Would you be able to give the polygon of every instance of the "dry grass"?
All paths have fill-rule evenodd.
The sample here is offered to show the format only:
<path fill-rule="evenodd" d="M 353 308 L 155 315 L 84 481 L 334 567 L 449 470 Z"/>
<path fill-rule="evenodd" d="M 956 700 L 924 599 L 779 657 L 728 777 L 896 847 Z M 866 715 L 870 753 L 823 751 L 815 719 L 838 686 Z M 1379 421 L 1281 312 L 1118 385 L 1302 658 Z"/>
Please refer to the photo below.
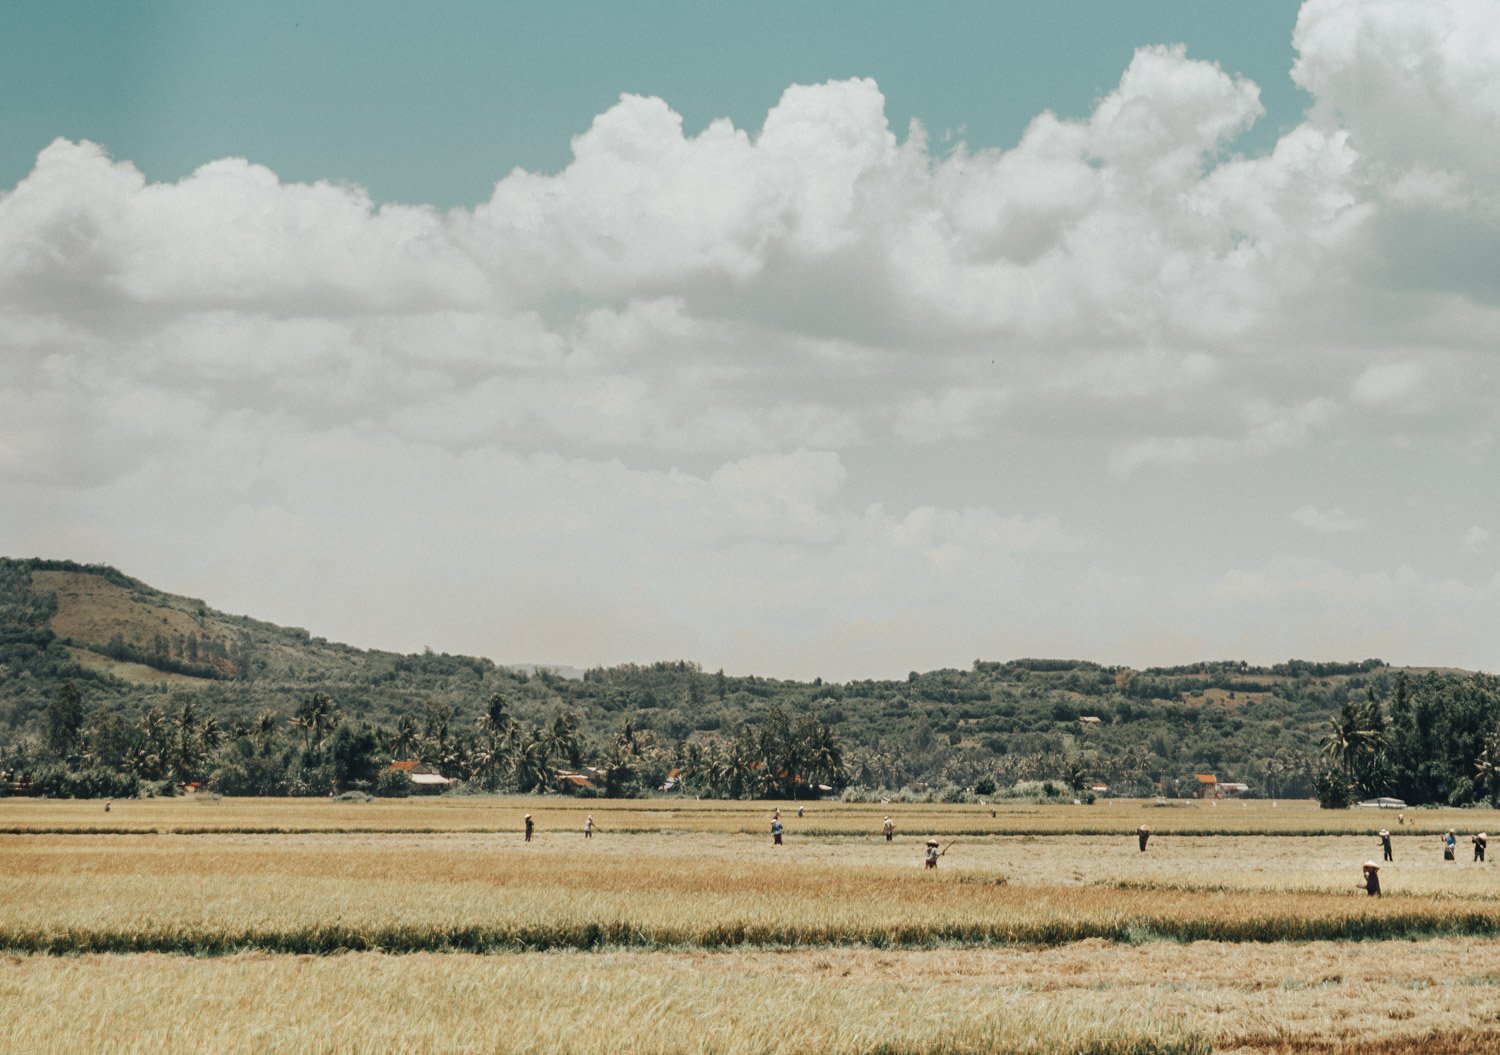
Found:
<path fill-rule="evenodd" d="M 1353 895 L 1360 861 L 1379 852 L 1369 835 L 1294 835 L 1321 813 L 1303 808 L 1253 814 L 1264 826 L 1255 835 L 1160 835 L 1144 855 L 1135 848 L 1131 807 L 1033 808 L 999 816 L 1013 833 L 961 836 L 935 874 L 919 867 L 925 832 L 973 824 L 974 807 L 906 807 L 894 812 L 903 834 L 891 845 L 871 832 L 889 807 L 812 806 L 801 822 L 786 808 L 787 845 L 771 847 L 765 804 L 589 803 L 485 799 L 344 805 L 321 802 L 133 802 L 117 804 L 108 819 L 135 834 L 79 834 L 99 804 L 0 802 L 0 814 L 15 827 L 70 827 L 74 834 L 0 835 L 0 948 L 74 956 L 12 955 L 0 975 L 0 1051 L 33 1053 L 384 1052 L 873 1053 L 1091 1052 L 1097 1055 L 1320 1052 L 1329 1055 L 1500 1054 L 1500 940 L 1452 935 L 1500 935 L 1500 898 L 1491 865 L 1443 864 L 1432 836 L 1398 835 L 1381 902 Z M 1027 832 L 1060 815 L 1109 819 L 1108 836 Z M 259 835 L 231 830 L 360 827 L 386 830 Z M 522 843 L 518 821 L 527 808 L 542 822 L 535 842 Z M 589 811 L 605 830 L 586 842 L 578 829 Z M 154 827 L 222 830 L 196 835 L 152 834 Z M 1201 806 L 1161 813 L 1220 818 Z"/>
<path fill-rule="evenodd" d="M 117 802 L 108 815 L 97 801 L 0 799 L 0 832 L 132 831 L 197 832 L 202 831 L 281 832 L 329 831 L 482 832 L 520 831 L 522 815 L 533 812 L 541 832 L 578 832 L 590 812 L 602 828 L 614 832 L 679 832 L 766 833 L 773 808 L 779 808 L 790 836 L 877 835 L 883 816 L 890 814 L 903 835 L 947 834 L 1128 835 L 1145 822 L 1161 837 L 1171 835 L 1327 835 L 1371 833 L 1384 826 L 1402 836 L 1433 835 L 1454 827 L 1461 832 L 1500 831 L 1500 811 L 1431 809 L 1405 811 L 1406 825 L 1399 825 L 1393 811 L 1325 811 L 1306 801 L 1222 803 L 1188 802 L 1163 808 L 1141 800 L 1103 800 L 1091 806 L 1043 806 L 1025 803 L 996 803 L 994 819 L 987 805 L 805 803 L 805 817 L 796 817 L 797 803 L 698 801 L 682 799 L 628 800 L 583 800 L 559 797 L 457 797 L 396 799 L 357 804 L 307 799 L 219 799 L 193 797 Z"/>
<path fill-rule="evenodd" d="M 524 844 L 517 835 L 12 835 L 0 843 L 0 866 L 11 881 L 0 889 L 0 947 L 24 951 L 326 952 L 347 949 L 414 951 L 629 947 L 837 946 L 911 947 L 1009 943 L 1054 944 L 1087 938 L 1258 941 L 1500 934 L 1500 908 L 1487 867 L 1411 861 L 1385 879 L 1391 896 L 1377 902 L 1352 893 L 1366 844 L 1352 837 L 1168 840 L 1144 856 L 1122 840 L 1013 838 L 960 844 L 935 874 L 921 870 L 918 840 L 804 839 L 775 849 L 767 839 L 712 835 L 601 835 L 591 841 L 573 833 Z M 1256 847 L 1284 854 L 1252 867 Z M 1218 889 L 1224 876 L 1246 878 L 1236 889 Z"/>
<path fill-rule="evenodd" d="M 58 601 L 58 611 L 51 621 L 51 628 L 61 636 L 102 644 L 118 633 L 128 641 L 143 645 L 156 633 L 185 635 L 204 632 L 205 624 L 171 604 L 144 603 L 135 599 L 130 591 L 96 575 L 80 572 L 38 570 L 32 573 L 32 588 L 35 593 L 55 591 Z"/>
<path fill-rule="evenodd" d="M 13 957 L 0 974 L 0 1050 L 35 1055 L 80 1051 L 182 1055 L 211 1052 L 345 1052 L 686 1053 L 967 1053 L 1025 1052 L 1165 1053 L 1323 1051 L 1355 1055 L 1495 1051 L 1500 1004 L 1500 943 L 1436 941 L 1418 944 L 1249 946 L 1155 944 L 1125 949 L 1093 941 L 1042 951 L 883 952 L 544 954 L 515 957 L 355 954 L 333 957 L 240 956 L 209 960 L 153 956 Z"/>

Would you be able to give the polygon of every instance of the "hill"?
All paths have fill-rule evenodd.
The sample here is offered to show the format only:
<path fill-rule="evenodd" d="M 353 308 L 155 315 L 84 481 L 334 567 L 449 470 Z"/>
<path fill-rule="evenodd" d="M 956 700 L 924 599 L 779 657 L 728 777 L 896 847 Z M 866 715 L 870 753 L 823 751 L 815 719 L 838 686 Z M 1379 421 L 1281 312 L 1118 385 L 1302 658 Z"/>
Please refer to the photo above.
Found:
<path fill-rule="evenodd" d="M 540 728 L 568 713 L 584 755 L 606 751 L 625 727 L 677 756 L 726 743 L 767 722 L 816 721 L 836 734 L 851 782 L 894 788 L 913 781 L 941 787 L 1062 776 L 1067 769 L 1136 793 L 1196 785 L 1194 773 L 1209 772 L 1282 795 L 1311 794 L 1319 741 L 1333 715 L 1353 698 L 1388 698 L 1401 671 L 1375 660 L 1329 663 L 1294 661 L 1263 668 L 1232 660 L 1136 671 L 1078 660 L 975 661 L 971 668 L 916 672 L 901 680 L 861 680 L 840 684 L 726 676 L 681 660 L 586 670 L 577 678 L 499 665 L 485 658 L 429 652 L 403 655 L 330 642 L 307 631 L 220 612 L 198 599 L 169 594 L 109 567 L 54 560 L 0 558 L 0 734 L 14 744 L 46 735 L 46 710 L 66 682 L 75 683 L 87 711 L 129 723 L 152 709 L 172 715 L 188 704 L 232 734 L 243 734 L 270 712 L 273 722 L 287 721 L 317 693 L 341 716 L 389 732 L 400 726 L 470 738 L 491 699 L 502 698 L 508 719 Z"/>

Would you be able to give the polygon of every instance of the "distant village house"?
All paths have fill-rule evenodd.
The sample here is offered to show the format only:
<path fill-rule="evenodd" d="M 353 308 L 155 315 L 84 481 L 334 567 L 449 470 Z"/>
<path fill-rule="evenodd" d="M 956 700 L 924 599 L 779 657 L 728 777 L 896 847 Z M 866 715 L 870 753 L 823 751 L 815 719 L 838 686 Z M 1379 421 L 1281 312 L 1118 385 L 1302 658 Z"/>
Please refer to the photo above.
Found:
<path fill-rule="evenodd" d="M 1215 774 L 1195 774 L 1199 784 L 1199 798 L 1211 799 L 1239 798 L 1250 790 L 1247 784 L 1236 782 L 1219 782 Z"/>
<path fill-rule="evenodd" d="M 418 791 L 438 792 L 451 783 L 450 779 L 442 776 L 438 771 L 419 761 L 395 761 L 386 770 L 405 773 Z"/>

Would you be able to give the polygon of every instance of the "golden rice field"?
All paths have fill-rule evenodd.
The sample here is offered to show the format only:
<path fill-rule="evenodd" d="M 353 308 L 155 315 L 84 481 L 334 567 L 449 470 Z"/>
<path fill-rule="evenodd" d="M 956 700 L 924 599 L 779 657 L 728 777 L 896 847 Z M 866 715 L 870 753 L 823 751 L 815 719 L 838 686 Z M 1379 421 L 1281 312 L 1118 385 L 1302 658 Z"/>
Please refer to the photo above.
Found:
<path fill-rule="evenodd" d="M 781 804 L 786 845 L 770 844 L 770 804 L 477 799 L 343 803 L 209 799 L 94 803 L 0 800 L 0 1007 L 0 1052 L 303 1052 L 976 1053 L 1439 1052 L 1500 1052 L 1500 864 L 1441 859 L 1436 831 L 1500 828 L 1495 813 L 1410 810 L 1399 828 L 1390 814 L 1331 813 L 1297 803 L 1157 808 L 1138 803 L 1040 807 L 889 805 Z M 1385 822 L 1396 834 L 1379 901 L 1354 892 L 1363 860 L 1381 855 L 1371 832 Z M 922 845 L 930 831 L 952 844 L 935 873 L 921 868 Z M 1142 854 L 1132 832 L 1143 819 L 1158 833 Z M 525 811 L 539 823 L 531 844 L 519 834 Z M 877 835 L 886 812 L 897 821 L 895 842 Z M 591 812 L 600 832 L 586 841 L 580 829 Z"/>
<path fill-rule="evenodd" d="M 1317 943 L 1295 946 L 1154 943 L 1130 948 L 1091 941 L 1050 949 L 899 952 L 837 949 L 782 953 L 641 952 L 625 954 L 538 953 L 522 956 L 363 953 L 326 957 L 250 954 L 204 960 L 160 955 L 10 957 L 0 971 L 0 1050 L 17 1055 L 63 1055 L 83 1051 L 128 1055 L 209 1055 L 213 1053 L 463 1053 L 681 1055 L 702 1052 L 735 1055 L 1086 1053 L 1094 1055 L 1321 1052 L 1366 1055 L 1500 1054 L 1500 944 L 1491 941 L 1436 940 L 1416 943 Z"/>
<path fill-rule="evenodd" d="M 1065 806 L 998 802 L 988 805 L 723 802 L 679 799 L 631 800 L 586 800 L 557 797 L 420 797 L 353 803 L 311 799 L 222 799 L 205 795 L 115 802 L 107 815 L 101 802 L 18 798 L 0 799 L 0 832 L 149 831 L 185 833 L 228 831 L 275 833 L 326 831 L 361 832 L 519 832 L 523 814 L 533 812 L 539 831 L 578 832 L 590 813 L 602 828 L 618 833 L 641 832 L 763 833 L 768 830 L 771 809 L 779 807 L 789 832 L 806 835 L 876 834 L 885 815 L 890 814 L 904 834 L 1108 834 L 1133 831 L 1143 822 L 1160 834 L 1203 834 L 1327 835 L 1372 832 L 1382 827 L 1408 834 L 1437 834 L 1447 830 L 1495 832 L 1500 826 L 1500 810 L 1415 809 L 1398 812 L 1387 810 L 1322 810 L 1309 801 L 1177 801 L 1162 807 L 1149 800 L 1101 800 L 1091 805 Z M 794 814 L 799 804 L 806 810 L 802 819 Z"/>

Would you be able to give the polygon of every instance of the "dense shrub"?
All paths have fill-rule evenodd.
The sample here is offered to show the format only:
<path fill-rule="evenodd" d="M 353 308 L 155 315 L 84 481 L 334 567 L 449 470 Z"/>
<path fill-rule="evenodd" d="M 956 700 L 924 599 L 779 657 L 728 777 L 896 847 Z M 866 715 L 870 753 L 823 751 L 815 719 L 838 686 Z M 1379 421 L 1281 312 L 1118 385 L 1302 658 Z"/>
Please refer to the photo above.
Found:
<path fill-rule="evenodd" d="M 413 783 L 404 771 L 387 769 L 380 772 L 375 780 L 374 795 L 382 797 L 407 797 L 411 795 L 413 790 Z"/>
<path fill-rule="evenodd" d="M 71 772 L 61 765 L 41 767 L 31 774 L 31 783 L 37 794 L 45 797 L 81 799 L 102 798 L 134 798 L 142 792 L 142 782 L 137 775 L 101 767 Z"/>
<path fill-rule="evenodd" d="M 1318 774 L 1313 784 L 1320 806 L 1326 809 L 1345 809 L 1350 807 L 1355 799 L 1355 790 L 1345 775 L 1336 770 L 1328 769 Z"/>

